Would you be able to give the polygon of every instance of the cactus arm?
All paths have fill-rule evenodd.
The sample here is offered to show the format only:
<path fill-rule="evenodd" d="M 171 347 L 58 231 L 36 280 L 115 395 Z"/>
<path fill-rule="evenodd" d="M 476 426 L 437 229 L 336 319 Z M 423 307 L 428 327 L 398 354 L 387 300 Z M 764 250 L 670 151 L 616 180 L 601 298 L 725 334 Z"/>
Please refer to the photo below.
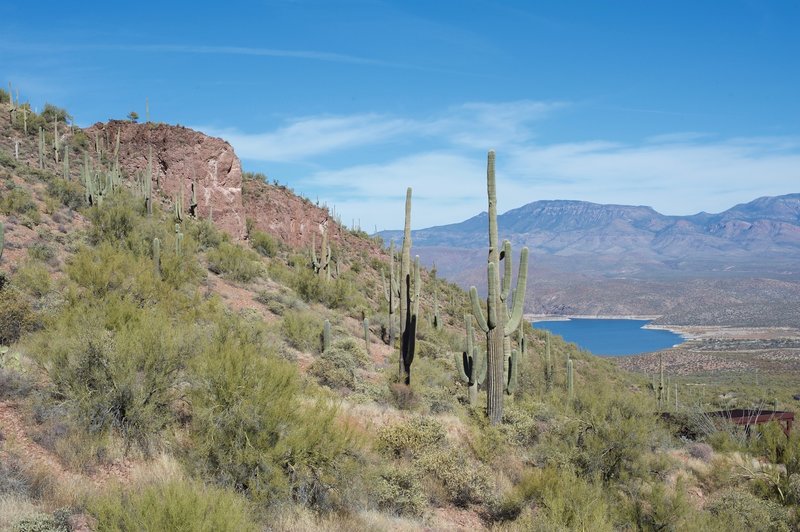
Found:
<path fill-rule="evenodd" d="M 488 287 L 487 310 L 487 324 L 490 329 L 494 329 L 498 325 L 497 307 L 496 303 L 497 299 L 497 293 L 499 281 L 496 266 L 494 262 L 488 262 Z"/>
<path fill-rule="evenodd" d="M 454 355 L 454 359 L 460 379 L 465 383 L 469 383 L 470 380 L 467 374 L 468 361 L 466 352 L 462 353 L 457 353 L 457 351 Z"/>
<path fill-rule="evenodd" d="M 517 388 L 518 378 L 518 355 L 517 350 L 512 350 L 511 355 L 508 360 L 508 380 L 506 386 L 506 393 L 509 395 L 513 395 Z"/>
<path fill-rule="evenodd" d="M 473 356 L 474 364 L 477 364 L 477 368 L 475 378 L 476 383 L 480 385 L 484 383 L 487 373 L 487 358 L 485 355 L 481 356 L 479 351 L 476 346 L 473 351 Z"/>
<path fill-rule="evenodd" d="M 472 286 L 470 289 L 470 299 L 472 304 L 472 308 L 473 314 L 475 318 L 479 329 L 484 333 L 488 333 L 489 329 L 480 304 L 476 287 Z"/>
<path fill-rule="evenodd" d="M 522 249 L 520 260 L 520 268 L 518 274 L 518 279 L 516 292 L 514 300 L 514 306 L 508 321 L 505 325 L 504 330 L 505 335 L 510 335 L 519 325 L 523 311 L 524 296 L 526 292 L 528 264 L 528 247 Z"/>
<path fill-rule="evenodd" d="M 508 298 L 511 286 L 512 272 L 512 255 L 511 244 L 509 240 L 504 240 L 503 245 L 503 250 L 501 254 L 501 260 L 504 266 L 504 274 L 502 280 L 501 301 L 505 302 Z"/>

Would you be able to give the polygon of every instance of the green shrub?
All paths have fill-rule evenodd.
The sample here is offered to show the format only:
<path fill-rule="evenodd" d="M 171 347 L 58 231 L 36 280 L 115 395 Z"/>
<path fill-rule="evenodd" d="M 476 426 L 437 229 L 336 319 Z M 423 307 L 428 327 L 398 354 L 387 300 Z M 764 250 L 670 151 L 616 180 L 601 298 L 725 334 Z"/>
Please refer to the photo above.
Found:
<path fill-rule="evenodd" d="M 377 505 L 382 510 L 398 514 L 417 516 L 422 515 L 426 507 L 427 502 L 421 482 L 419 473 L 411 468 L 402 466 L 390 466 L 380 473 L 374 489 Z"/>
<path fill-rule="evenodd" d="M 424 473 L 426 479 L 434 480 L 440 485 L 428 491 L 432 493 L 441 492 L 445 501 L 459 507 L 465 507 L 469 504 L 484 502 L 490 493 L 491 479 L 490 472 L 486 466 L 469 458 L 463 450 L 452 447 L 446 447 L 424 452 L 414 466 Z"/>
<path fill-rule="evenodd" d="M 431 448 L 443 445 L 445 438 L 445 430 L 439 421 L 428 417 L 413 417 L 404 422 L 384 427 L 379 430 L 377 438 L 377 446 L 378 450 L 395 457 L 407 456 L 412 457 L 417 457 Z"/>
<path fill-rule="evenodd" d="M 323 328 L 323 322 L 316 315 L 306 311 L 287 311 L 284 315 L 281 324 L 281 330 L 286 341 L 292 346 L 300 351 L 309 352 L 319 352 L 321 349 L 321 336 Z"/>
<path fill-rule="evenodd" d="M 49 103 L 46 103 L 40 115 L 48 125 L 52 125 L 55 120 L 58 120 L 62 125 L 73 120 L 73 117 L 64 109 Z"/>
<path fill-rule="evenodd" d="M 309 372 L 316 377 L 321 384 L 334 388 L 347 388 L 351 390 L 356 390 L 356 369 L 365 367 L 370 360 L 361 342 L 351 337 L 346 337 L 334 341 L 330 349 L 312 363 Z"/>
<path fill-rule="evenodd" d="M 249 241 L 254 250 L 263 256 L 272 257 L 277 253 L 279 246 L 277 241 L 270 234 L 258 230 L 254 230 L 249 233 Z"/>
<path fill-rule="evenodd" d="M 59 519 L 52 515 L 38 514 L 33 516 L 25 518 L 15 524 L 13 528 L 13 532 L 70 532 L 71 528 L 67 519 L 63 517 Z"/>
<path fill-rule="evenodd" d="M 42 241 L 32 244 L 27 250 L 28 256 L 34 260 L 44 262 L 50 262 L 55 256 L 55 251 L 53 247 Z"/>
<path fill-rule="evenodd" d="M 180 532 L 256 531 L 260 529 L 250 516 L 247 500 L 231 491 L 204 485 L 196 481 L 172 480 L 166 482 L 135 486 L 127 491 L 117 488 L 89 502 L 88 511 L 97 521 L 97 532 L 171 531 Z"/>
<path fill-rule="evenodd" d="M 256 254 L 237 245 L 226 242 L 222 242 L 219 246 L 210 250 L 207 255 L 209 270 L 217 274 L 221 274 L 233 280 L 246 283 L 254 280 L 259 277 L 264 273 L 264 269 Z"/>
<path fill-rule="evenodd" d="M 40 223 L 41 217 L 35 202 L 30 192 L 23 188 L 15 186 L 0 198 L 0 212 L 7 215 L 16 214 L 23 216 L 25 219 L 25 225 L 36 224 Z"/>
<path fill-rule="evenodd" d="M 314 505 L 324 505 L 334 481 L 332 470 L 352 443 L 350 435 L 338 426 L 334 408 L 326 402 L 300 396 L 300 379 L 294 366 L 273 356 L 265 356 L 250 343 L 242 340 L 235 331 L 220 330 L 212 341 L 196 358 L 193 365 L 192 415 L 190 463 L 202 473 L 221 484 L 242 490 L 256 500 L 275 502 L 292 498 Z"/>
<path fill-rule="evenodd" d="M 62 205 L 72 210 L 76 210 L 84 205 L 85 200 L 83 187 L 79 185 L 76 181 L 69 181 L 58 178 L 48 182 L 48 194 L 59 200 Z"/>
<path fill-rule="evenodd" d="M 588 481 L 569 470 L 563 470 L 550 467 L 543 469 L 528 470 L 510 492 L 499 500 L 492 512 L 493 518 L 497 520 L 515 519 L 524 507 L 532 502 L 536 504 L 538 525 L 544 530 L 579 530 L 610 531 L 614 530 L 611 508 L 608 503 L 603 485 Z"/>
<path fill-rule="evenodd" d="M 14 284 L 35 297 L 41 297 L 50 291 L 51 281 L 50 273 L 46 266 L 38 262 L 28 260 L 21 265 L 17 270 L 13 278 Z"/>
<path fill-rule="evenodd" d="M 736 488 L 727 488 L 719 492 L 707 503 L 705 508 L 717 517 L 721 524 L 730 526 L 729 530 L 748 530 L 760 532 L 789 530 L 787 523 L 788 516 L 786 511 L 780 506 L 774 502 L 762 500 L 747 492 Z"/>
<path fill-rule="evenodd" d="M 34 329 L 36 325 L 36 317 L 28 300 L 22 292 L 16 288 L 10 285 L 6 285 L 0 291 L 0 345 L 9 345 L 18 341 L 22 335 Z"/>
<path fill-rule="evenodd" d="M 206 219 L 190 221 L 186 226 L 185 233 L 190 236 L 197 244 L 200 251 L 206 251 L 210 249 L 217 248 L 225 239 L 225 235 L 219 231 L 213 223 Z"/>
<path fill-rule="evenodd" d="M 60 399 L 77 425 L 90 433 L 104 433 L 113 430 L 122 435 L 128 445 L 136 444 L 141 450 L 148 451 L 160 433 L 175 420 L 170 407 L 180 395 L 181 369 L 185 361 L 197 346 L 190 328 L 174 320 L 170 309 L 159 307 L 141 309 L 133 301 L 109 297 L 102 303 L 81 300 L 63 309 L 48 327 L 30 339 L 28 350 L 47 372 L 53 385 L 52 393 Z"/>
<path fill-rule="evenodd" d="M 89 232 L 89 239 L 94 244 L 105 242 L 116 244 L 125 241 L 133 232 L 139 221 L 142 208 L 135 206 L 135 199 L 128 194 L 122 193 L 116 193 L 105 198 L 102 207 L 95 205 L 88 212 L 88 216 L 92 223 Z"/>

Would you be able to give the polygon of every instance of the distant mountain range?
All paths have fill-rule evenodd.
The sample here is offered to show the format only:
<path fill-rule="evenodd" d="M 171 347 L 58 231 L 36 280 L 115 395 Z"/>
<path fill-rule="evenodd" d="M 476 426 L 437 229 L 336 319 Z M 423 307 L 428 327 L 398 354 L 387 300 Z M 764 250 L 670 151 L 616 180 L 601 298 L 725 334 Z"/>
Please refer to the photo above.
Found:
<path fill-rule="evenodd" d="M 604 205 L 571 200 L 537 201 L 498 216 L 500 239 L 510 239 L 516 251 L 525 244 L 531 249 L 531 289 L 527 302 L 527 312 L 554 314 L 655 314 L 667 316 L 676 300 L 684 301 L 683 307 L 691 306 L 692 293 L 718 286 L 705 295 L 707 303 L 731 307 L 760 297 L 755 286 L 768 280 L 782 286 L 769 289 L 800 294 L 800 199 L 800 193 L 773 197 L 763 197 L 716 214 L 703 213 L 687 216 L 667 216 L 645 206 Z M 442 275 L 462 285 L 485 285 L 485 269 L 488 215 L 484 212 L 462 222 L 412 231 L 414 252 L 427 264 L 435 263 Z M 402 240 L 402 231 L 385 231 L 379 234 L 386 240 Z M 737 320 L 729 316 L 716 322 L 729 323 Z M 676 321 L 692 322 L 688 315 Z M 772 313 L 783 308 L 768 307 Z"/>

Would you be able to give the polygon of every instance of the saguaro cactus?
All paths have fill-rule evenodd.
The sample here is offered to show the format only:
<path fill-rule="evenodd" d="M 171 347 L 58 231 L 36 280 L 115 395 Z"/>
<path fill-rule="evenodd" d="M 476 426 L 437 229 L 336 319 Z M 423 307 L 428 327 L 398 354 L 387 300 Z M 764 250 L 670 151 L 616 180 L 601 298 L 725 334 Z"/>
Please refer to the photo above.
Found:
<path fill-rule="evenodd" d="M 395 264 L 396 260 L 394 242 L 392 241 L 390 246 L 389 279 L 388 284 L 384 273 L 382 277 L 384 290 L 384 297 L 388 306 L 388 315 L 389 321 L 388 328 L 389 346 L 394 347 L 394 330 L 395 317 L 400 297 L 400 288 Z"/>
<path fill-rule="evenodd" d="M 312 233 L 312 245 L 311 249 L 312 259 L 312 267 L 321 280 L 330 280 L 331 247 L 328 243 L 328 239 L 327 228 L 324 228 L 322 233 L 323 235 L 319 258 L 317 257 L 316 250 L 316 246 L 314 233 Z"/>
<path fill-rule="evenodd" d="M 197 209 L 198 205 L 197 200 L 195 187 L 195 183 L 191 182 L 190 186 L 191 194 L 189 209 L 189 215 L 193 218 L 197 218 Z"/>
<path fill-rule="evenodd" d="M 175 226 L 176 239 L 175 243 L 176 255 L 181 257 L 183 250 L 183 242 L 184 236 L 182 232 L 181 233 L 181 228 L 180 224 L 176 223 Z"/>
<path fill-rule="evenodd" d="M 44 132 L 41 126 L 39 128 L 39 142 L 38 146 L 39 152 L 39 167 L 44 169 L 45 149 L 45 137 Z"/>
<path fill-rule="evenodd" d="M 523 303 L 525 298 L 527 278 L 528 252 L 527 246 L 522 249 L 516 289 L 513 293 L 512 309 L 510 314 L 506 305 L 511 283 L 511 245 L 505 241 L 501 252 L 498 239 L 495 174 L 495 151 L 489 151 L 487 165 L 487 183 L 489 226 L 489 253 L 487 269 L 488 279 L 487 316 L 483 314 L 476 287 L 471 287 L 470 291 L 473 313 L 480 329 L 486 334 L 487 350 L 487 413 L 491 424 L 497 424 L 502 420 L 503 410 L 503 392 L 508 390 L 508 385 L 512 377 L 511 372 L 506 369 L 506 354 L 510 349 L 510 337 L 516 330 L 522 317 Z M 508 354 L 509 369 L 515 370 L 517 364 L 512 352 Z M 505 274 L 501 284 L 499 270 L 501 259 L 506 261 Z"/>
<path fill-rule="evenodd" d="M 148 152 L 146 175 L 145 174 L 144 187 L 146 208 L 148 216 L 152 215 L 153 211 L 152 198 L 152 188 L 153 166 L 153 159 L 152 146 L 150 146 Z"/>
<path fill-rule="evenodd" d="M 551 351 L 551 342 L 550 333 L 549 331 L 546 332 L 545 347 L 545 381 L 546 389 L 548 392 L 552 390 L 554 378 L 554 368 L 552 360 Z"/>
<path fill-rule="evenodd" d="M 0 260 L 2 260 L 2 256 L 4 247 L 4 225 L 1 221 L 0 224 Z"/>
<path fill-rule="evenodd" d="M 659 362 L 660 380 L 658 390 L 658 406 L 660 410 L 664 406 L 665 392 L 664 372 L 663 361 L 663 354 L 659 354 Z"/>
<path fill-rule="evenodd" d="M 411 247 L 411 206 L 412 190 L 409 186 L 406 195 L 404 233 L 404 238 L 401 253 L 400 292 L 401 290 L 400 305 L 401 339 L 400 374 L 406 385 L 410 384 L 410 369 L 415 355 L 416 329 L 418 321 L 419 297 L 420 290 L 419 257 L 415 258 L 413 265 L 413 289 L 411 278 L 412 274 L 410 253 Z"/>
<path fill-rule="evenodd" d="M 473 331 L 471 322 L 473 317 L 469 314 L 465 314 L 466 334 L 466 340 L 465 351 L 460 354 L 455 352 L 454 357 L 460 378 L 464 382 L 468 385 L 468 391 L 469 403 L 473 406 L 477 404 L 478 390 L 478 386 L 484 383 L 486 375 L 486 357 L 480 355 L 478 348 L 474 344 Z"/>

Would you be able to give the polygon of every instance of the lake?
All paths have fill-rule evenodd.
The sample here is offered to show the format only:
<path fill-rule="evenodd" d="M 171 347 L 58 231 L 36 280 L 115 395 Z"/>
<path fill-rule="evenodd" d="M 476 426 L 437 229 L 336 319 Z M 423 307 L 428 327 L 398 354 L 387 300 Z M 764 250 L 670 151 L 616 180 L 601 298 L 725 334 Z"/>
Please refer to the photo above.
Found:
<path fill-rule="evenodd" d="M 573 342 L 596 355 L 611 356 L 630 355 L 666 349 L 683 342 L 684 338 L 674 332 L 663 330 L 642 328 L 650 320 L 620 319 L 575 319 L 560 321 L 542 321 L 533 323 L 534 328 L 548 330 L 553 334 L 561 336 L 568 342 Z"/>

